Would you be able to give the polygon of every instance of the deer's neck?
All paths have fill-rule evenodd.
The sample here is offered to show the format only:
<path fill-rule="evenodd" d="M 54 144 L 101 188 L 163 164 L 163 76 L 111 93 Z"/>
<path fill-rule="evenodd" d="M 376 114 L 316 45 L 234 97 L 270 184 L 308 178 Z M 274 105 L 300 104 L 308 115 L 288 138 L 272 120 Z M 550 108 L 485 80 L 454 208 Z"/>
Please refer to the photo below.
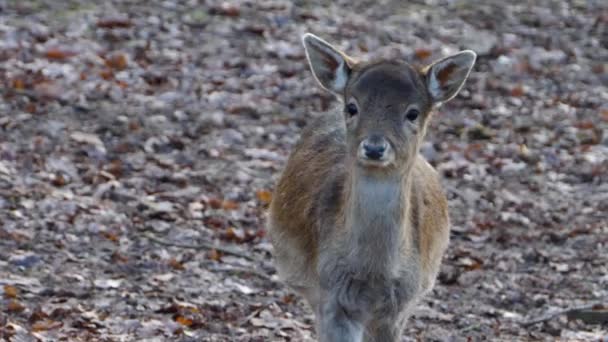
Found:
<path fill-rule="evenodd" d="M 363 276 L 376 275 L 393 272 L 399 255 L 399 250 L 403 245 L 409 226 L 407 218 L 407 211 L 409 203 L 410 180 L 406 175 L 383 176 L 371 175 L 355 171 L 349 178 L 347 187 L 348 191 L 346 201 L 345 222 L 350 234 L 348 238 L 349 258 Z"/>

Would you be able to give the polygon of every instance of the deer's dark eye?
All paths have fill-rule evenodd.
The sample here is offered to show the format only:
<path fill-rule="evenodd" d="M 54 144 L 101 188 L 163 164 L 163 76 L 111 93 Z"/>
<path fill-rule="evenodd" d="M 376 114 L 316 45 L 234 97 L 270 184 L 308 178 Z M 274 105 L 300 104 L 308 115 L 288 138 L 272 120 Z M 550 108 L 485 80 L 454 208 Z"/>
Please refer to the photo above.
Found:
<path fill-rule="evenodd" d="M 406 119 L 412 122 L 416 120 L 420 114 L 419 110 L 415 109 L 410 109 L 406 114 Z"/>
<path fill-rule="evenodd" d="M 349 116 L 352 117 L 358 114 L 358 109 L 355 103 L 348 103 L 345 108 L 346 114 L 347 112 Z"/>

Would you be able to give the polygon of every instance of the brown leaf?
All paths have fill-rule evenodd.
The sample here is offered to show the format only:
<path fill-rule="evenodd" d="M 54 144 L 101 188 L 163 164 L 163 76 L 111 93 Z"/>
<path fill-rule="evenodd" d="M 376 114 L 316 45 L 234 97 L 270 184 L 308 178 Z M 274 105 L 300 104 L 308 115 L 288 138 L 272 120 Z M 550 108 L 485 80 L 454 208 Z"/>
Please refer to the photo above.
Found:
<path fill-rule="evenodd" d="M 129 18 L 125 17 L 110 17 L 112 18 L 108 18 L 100 19 L 97 23 L 97 27 L 110 29 L 119 28 L 128 28 L 134 25 L 133 24 L 133 23 Z"/>
<path fill-rule="evenodd" d="M 18 294 L 18 290 L 16 287 L 9 285 L 4 285 L 4 296 L 7 298 L 16 298 Z"/>
<path fill-rule="evenodd" d="M 116 251 L 112 254 L 111 259 L 111 261 L 114 263 L 125 263 L 129 261 L 128 257 L 122 254 L 117 251 Z"/>
<path fill-rule="evenodd" d="M 238 6 L 234 4 L 231 4 L 227 2 L 222 2 L 219 6 L 211 8 L 211 9 L 209 13 L 213 15 L 221 15 L 231 17 L 238 17 L 240 14 L 240 10 Z"/>
<path fill-rule="evenodd" d="M 17 313 L 21 312 L 25 310 L 25 306 L 14 300 L 11 300 L 7 305 L 7 311 L 10 313 Z"/>
<path fill-rule="evenodd" d="M 221 254 L 215 249 L 213 249 L 209 251 L 208 250 L 207 255 L 208 259 L 215 261 L 220 261 L 221 259 Z"/>
<path fill-rule="evenodd" d="M 64 324 L 61 322 L 55 321 L 47 319 L 46 320 L 37 322 L 32 325 L 32 331 L 36 332 L 49 330 L 56 329 L 62 326 Z"/>
<path fill-rule="evenodd" d="M 189 327 L 193 325 L 193 320 L 180 315 L 176 317 L 175 316 L 175 321 L 180 324 L 185 326 Z"/>
<path fill-rule="evenodd" d="M 229 240 L 227 241 L 232 241 L 240 243 L 244 241 L 245 237 L 245 236 L 244 232 L 240 229 L 230 227 L 228 228 L 227 228 L 224 234 L 224 239 Z"/>
<path fill-rule="evenodd" d="M 123 70 L 127 67 L 127 63 L 128 64 L 126 55 L 122 53 L 116 53 L 111 55 L 105 59 L 105 63 L 107 67 L 117 70 Z"/>
<path fill-rule="evenodd" d="M 218 209 L 222 208 L 223 202 L 222 200 L 215 198 L 210 198 L 208 201 L 209 206 L 213 209 Z"/>
<path fill-rule="evenodd" d="M 185 268 L 183 264 L 181 262 L 174 258 L 171 258 L 168 262 L 169 266 L 176 270 L 184 270 Z"/>
<path fill-rule="evenodd" d="M 423 60 L 426 59 L 432 55 L 432 51 L 428 49 L 422 48 L 418 48 L 420 49 L 416 49 L 414 53 L 417 59 Z"/>
<path fill-rule="evenodd" d="M 33 311 L 28 320 L 31 324 L 32 323 L 43 320 L 48 318 L 48 315 L 38 307 L 34 310 Z"/>
<path fill-rule="evenodd" d="M 519 85 L 511 89 L 511 96 L 516 97 L 520 97 L 524 95 L 525 93 L 524 88 L 521 86 L 523 85 Z"/>
<path fill-rule="evenodd" d="M 17 78 L 12 80 L 12 85 L 14 89 L 21 90 L 25 89 L 25 83 L 22 78 Z"/>
<path fill-rule="evenodd" d="M 601 116 L 602 120 L 608 122 L 608 109 L 603 109 L 601 112 Z"/>
<path fill-rule="evenodd" d="M 264 204 L 268 204 L 271 202 L 272 198 L 272 194 L 270 191 L 264 190 L 258 190 L 256 193 L 258 200 Z"/>
<path fill-rule="evenodd" d="M 73 51 L 58 49 L 60 48 L 51 48 L 45 52 L 45 56 L 47 59 L 54 60 L 58 61 L 67 59 L 76 55 L 77 53 Z"/>
<path fill-rule="evenodd" d="M 295 295 L 293 294 L 285 294 L 281 299 L 281 301 L 285 304 L 289 304 L 293 302 L 295 298 Z"/>
<path fill-rule="evenodd" d="M 108 69 L 106 70 L 102 70 L 99 74 L 99 76 L 103 78 L 105 80 L 109 80 L 113 78 L 114 76 L 112 70 Z"/>
<path fill-rule="evenodd" d="M 63 175 L 64 174 L 58 173 L 56 174 L 55 174 L 51 182 L 54 186 L 61 187 L 67 184 L 67 181 Z"/>
<path fill-rule="evenodd" d="M 226 210 L 234 210 L 238 209 L 239 205 L 237 202 L 226 200 L 227 201 L 223 201 L 222 206 L 223 209 Z"/>
<path fill-rule="evenodd" d="M 102 236 L 111 241 L 117 244 L 119 243 L 120 237 L 115 233 L 107 231 L 103 231 L 105 232 L 102 232 Z"/>

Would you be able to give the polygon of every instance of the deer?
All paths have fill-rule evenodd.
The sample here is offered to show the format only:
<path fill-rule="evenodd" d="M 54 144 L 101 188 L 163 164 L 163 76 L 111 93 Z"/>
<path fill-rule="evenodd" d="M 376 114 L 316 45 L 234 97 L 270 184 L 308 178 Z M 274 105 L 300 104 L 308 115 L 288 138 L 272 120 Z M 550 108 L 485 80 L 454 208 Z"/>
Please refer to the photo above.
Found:
<path fill-rule="evenodd" d="M 450 223 L 447 201 L 438 174 L 419 152 L 429 122 L 439 106 L 456 96 L 467 79 L 476 60 L 476 54 L 470 50 L 460 51 L 418 70 L 401 59 L 381 59 L 360 62 L 313 34 L 307 33 L 302 38 L 308 64 L 317 83 L 340 100 L 340 106 L 319 115 L 307 123 L 291 153 L 275 188 L 269 209 L 268 228 L 273 247 L 274 262 L 280 279 L 306 300 L 315 314 L 317 336 L 320 342 L 396 341 L 401 337 L 405 324 L 417 301 L 433 288 L 449 241 Z"/>

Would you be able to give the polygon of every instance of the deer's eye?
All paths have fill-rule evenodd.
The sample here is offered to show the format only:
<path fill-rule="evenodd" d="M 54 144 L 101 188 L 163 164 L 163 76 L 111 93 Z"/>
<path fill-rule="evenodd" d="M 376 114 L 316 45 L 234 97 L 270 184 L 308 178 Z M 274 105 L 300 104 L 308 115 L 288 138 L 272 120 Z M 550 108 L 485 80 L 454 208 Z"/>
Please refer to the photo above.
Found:
<path fill-rule="evenodd" d="M 358 114 L 358 109 L 355 103 L 348 103 L 345 108 L 345 112 L 348 113 L 349 116 L 352 117 Z"/>
<path fill-rule="evenodd" d="M 412 122 L 416 120 L 420 114 L 419 110 L 415 109 L 409 109 L 405 116 L 406 118 L 406 119 Z"/>

